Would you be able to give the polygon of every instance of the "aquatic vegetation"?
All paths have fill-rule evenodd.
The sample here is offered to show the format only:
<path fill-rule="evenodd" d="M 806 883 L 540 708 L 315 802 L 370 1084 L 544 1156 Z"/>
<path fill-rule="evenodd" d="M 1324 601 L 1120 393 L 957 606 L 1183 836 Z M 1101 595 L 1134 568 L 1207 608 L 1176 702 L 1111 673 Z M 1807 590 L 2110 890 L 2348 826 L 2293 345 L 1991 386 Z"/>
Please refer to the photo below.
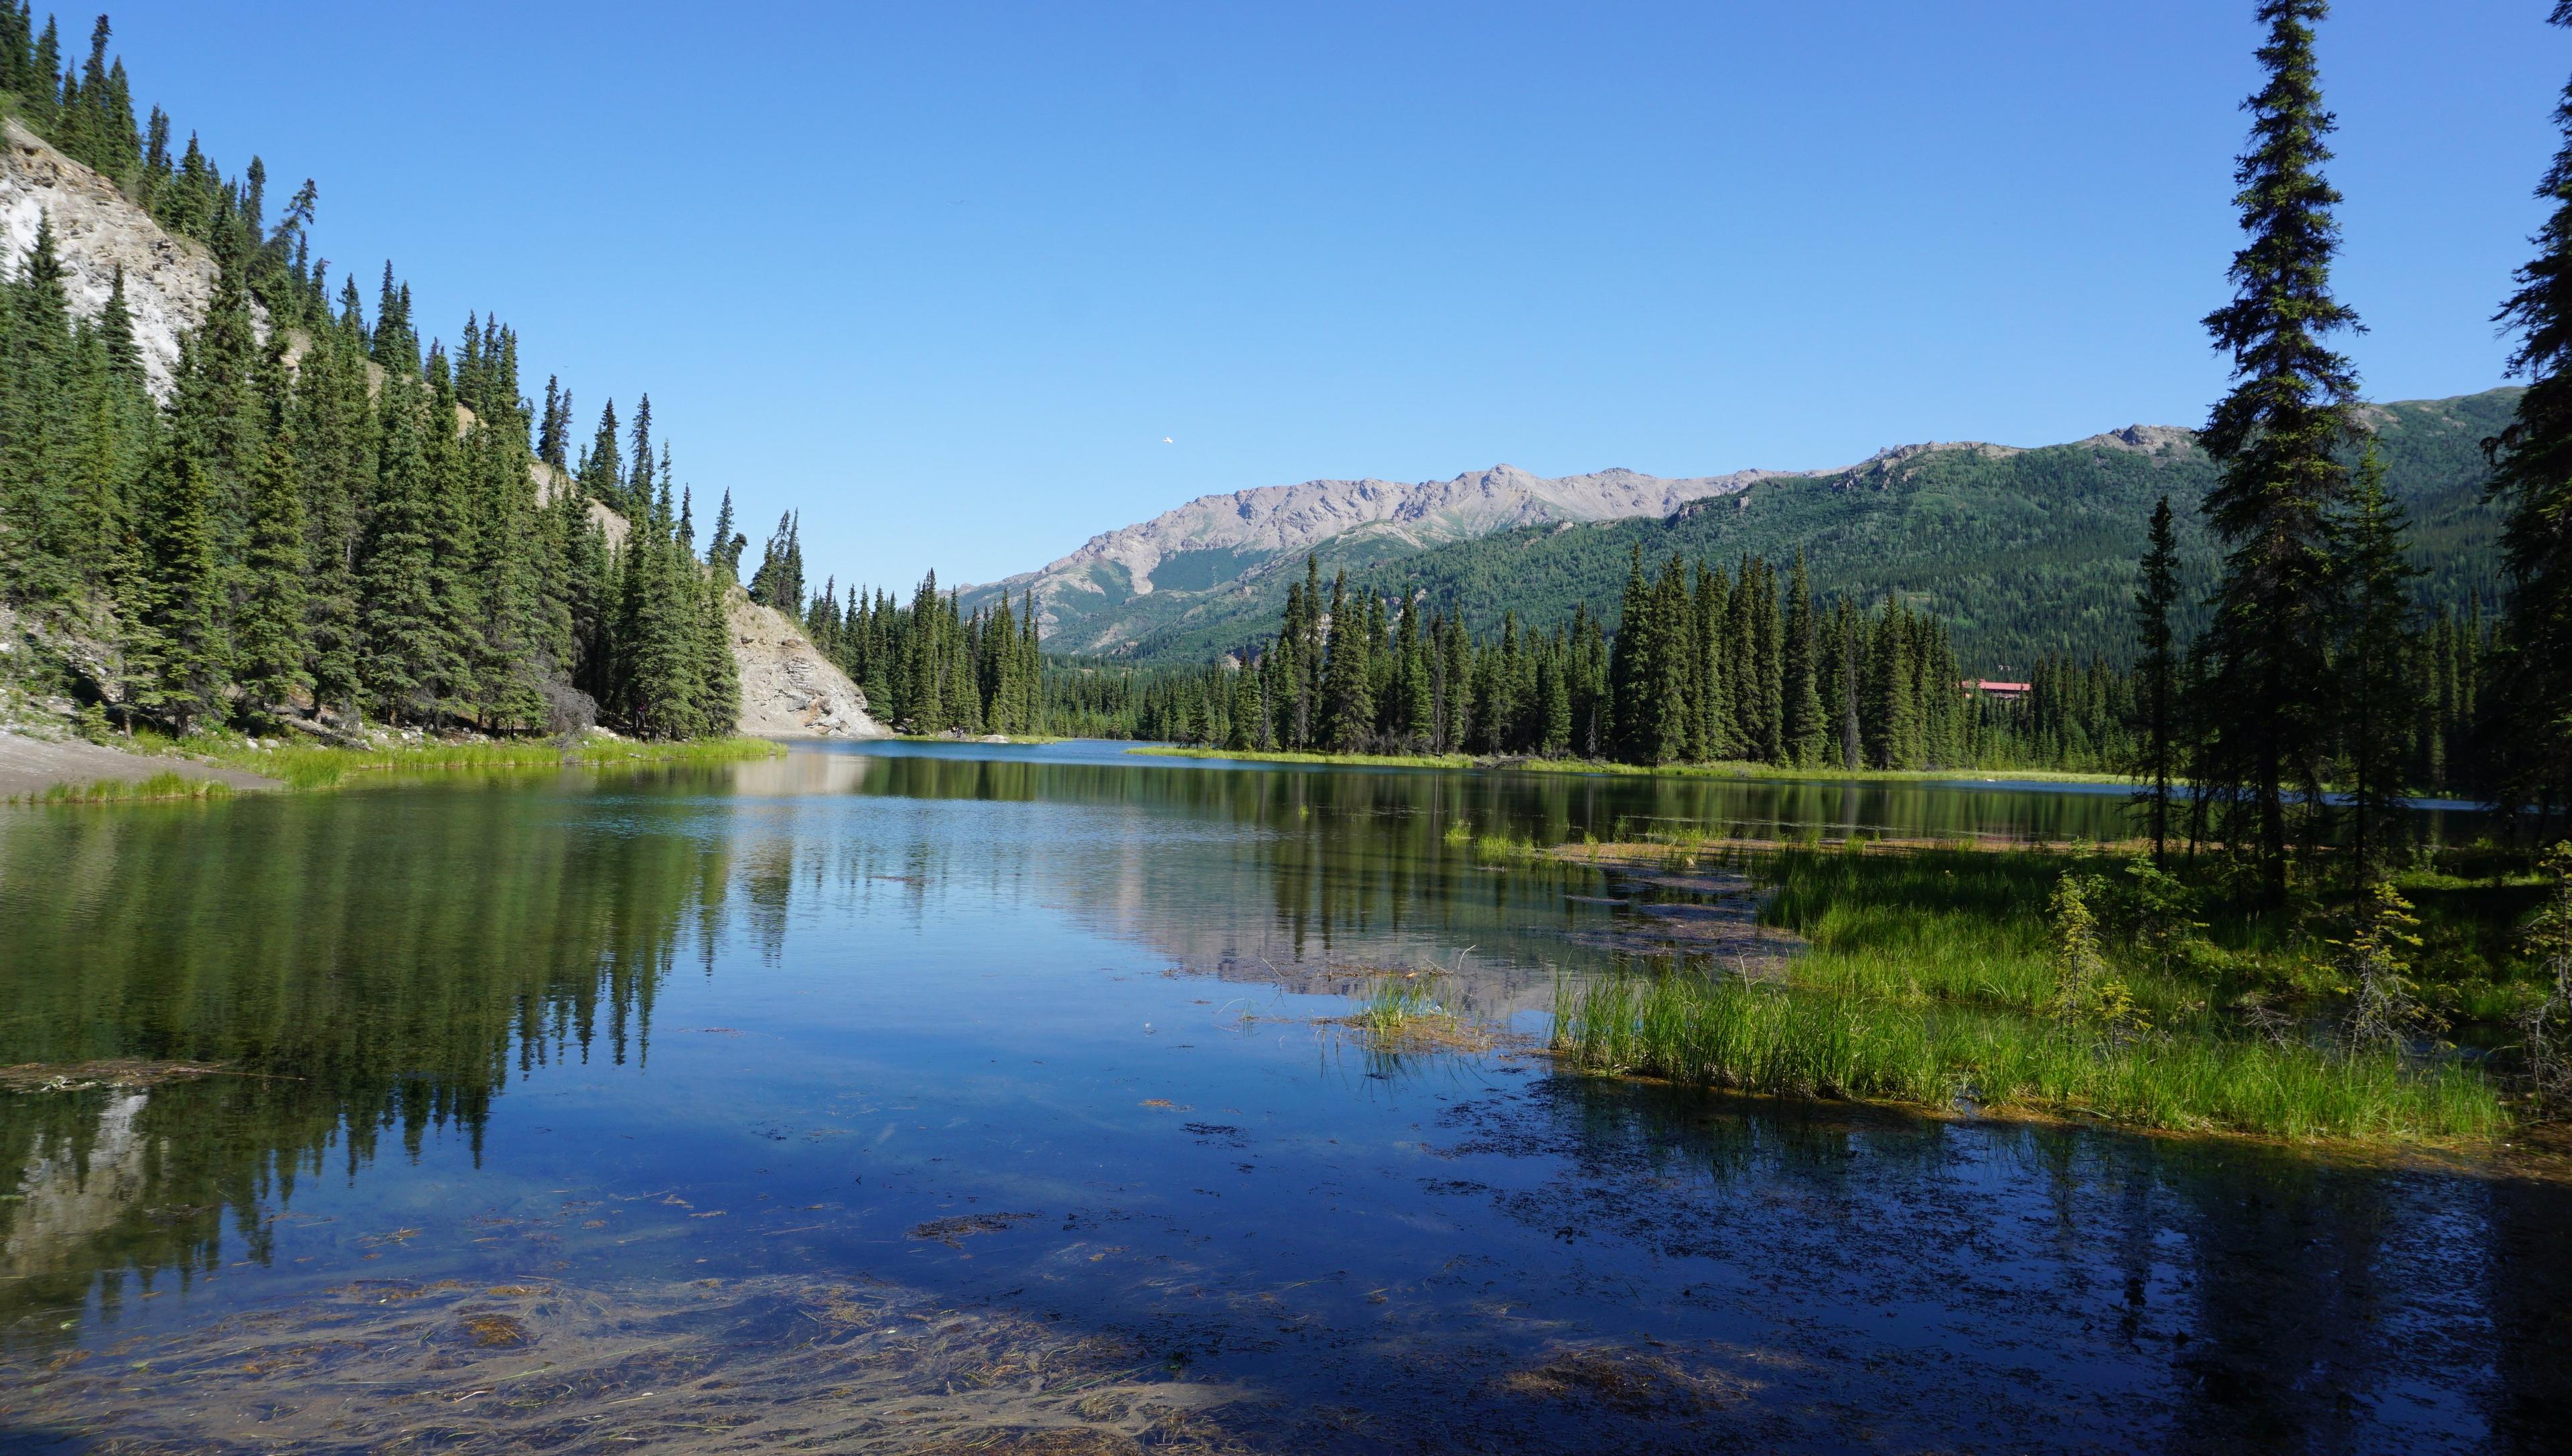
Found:
<path fill-rule="evenodd" d="M 105 779 L 85 784 L 53 784 L 40 794 L 25 795 L 19 803 L 64 804 L 183 799 L 206 799 L 226 797 L 235 792 L 231 785 L 219 780 L 190 778 L 174 771 L 164 771 L 141 780 Z"/>
<path fill-rule="evenodd" d="M 732 762 L 781 756 L 785 749 L 770 740 L 736 737 L 659 741 L 594 736 L 567 743 L 552 739 L 505 741 L 424 739 L 419 741 L 360 748 L 208 735 L 152 742 L 163 751 L 187 753 L 274 778 L 297 790 L 339 787 L 353 775 L 399 775 L 460 770 L 516 770 L 658 764 Z"/>
<path fill-rule="evenodd" d="M 137 1059 L 114 1059 L 65 1064 L 31 1063 L 0 1067 L 0 1092 L 83 1092 L 100 1088 L 140 1089 L 220 1074 L 224 1069 L 220 1064 L 187 1062 L 156 1062 Z"/>
<path fill-rule="evenodd" d="M 1925 849 L 1899 855 L 1791 848 L 1739 859 L 1773 888 L 1763 919 L 1806 940 L 1782 985 L 1757 986 L 1685 972 L 1623 976 L 1559 991 L 1555 1048 L 1577 1067 L 1745 1091 L 2092 1115 L 2154 1128 L 2229 1130 L 2300 1138 L 2459 1138 L 2489 1135 L 2507 1122 L 2498 1087 L 2474 1067 L 2407 1057 L 2399 1044 L 2319 1045 L 2293 1034 L 2306 991 L 2270 964 L 2288 960 L 2262 927 L 2236 928 L 2234 948 L 2195 939 L 2194 905 L 2169 884 L 2094 873 L 2082 860 L 2057 853 Z M 2307 968 L 2326 982 L 2335 978 L 2327 964 Z"/>
<path fill-rule="evenodd" d="M 2506 1123 L 2497 1095 L 2485 1078 L 2458 1067 L 2408 1068 L 2398 1056 L 2210 1037 L 2140 1039 L 2116 1046 L 2039 1019 L 1963 1007 L 1917 1008 L 1802 988 L 1767 988 L 1672 974 L 1618 977 L 1586 989 L 1565 988 L 1559 997 L 1554 1047 L 1577 1067 L 1596 1072 L 1646 1075 L 1693 1086 L 1805 1096 L 1884 1098 L 1944 1107 L 1958 1103 L 2089 1115 L 2156 1128 L 2228 1130 L 2299 1138 L 2457 1138 L 2492 1134 Z"/>
<path fill-rule="evenodd" d="M 554 1449 L 568 1442 L 641 1450 L 783 1449 L 802 1442 L 837 1449 L 1227 1452 L 1242 1449 L 1218 1423 L 1244 1392 L 1216 1381 L 1173 1379 L 1140 1343 L 986 1306 L 962 1307 L 886 1281 L 775 1276 L 750 1279 L 642 1280 L 471 1288 L 457 1281 L 362 1281 L 201 1330 L 170 1331 L 135 1347 L 135 1360 L 60 1362 L 12 1390 L 13 1402 L 58 1428 L 90 1434 L 113 1412 L 117 1430 L 165 1450 L 218 1450 L 245 1441 L 381 1450 L 415 1441 L 421 1410 L 435 1410 L 441 1441 L 474 1449 Z M 1052 1434 L 1052 1446 L 1016 1444 L 1027 1431 Z M 290 1403 L 270 1399 L 287 1380 L 303 1395 Z"/>
<path fill-rule="evenodd" d="M 1367 990 L 1356 1013 L 1331 1023 L 1356 1029 L 1367 1036 L 1374 1050 L 1381 1053 L 1438 1050 L 1484 1051 L 1496 1040 L 1488 1031 L 1456 1013 L 1449 1005 L 1443 978 L 1431 971 L 1405 971 L 1382 974 Z"/>

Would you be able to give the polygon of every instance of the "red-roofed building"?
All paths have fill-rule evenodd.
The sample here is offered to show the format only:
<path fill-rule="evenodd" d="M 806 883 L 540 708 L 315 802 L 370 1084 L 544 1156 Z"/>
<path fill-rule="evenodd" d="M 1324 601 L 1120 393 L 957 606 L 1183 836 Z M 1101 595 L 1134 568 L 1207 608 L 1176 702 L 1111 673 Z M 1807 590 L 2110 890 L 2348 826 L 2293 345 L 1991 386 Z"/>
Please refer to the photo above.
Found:
<path fill-rule="evenodd" d="M 1964 681 L 1959 685 L 1990 697 L 2006 700 L 2017 700 L 2026 697 L 2032 690 L 2032 683 L 1973 679 Z"/>

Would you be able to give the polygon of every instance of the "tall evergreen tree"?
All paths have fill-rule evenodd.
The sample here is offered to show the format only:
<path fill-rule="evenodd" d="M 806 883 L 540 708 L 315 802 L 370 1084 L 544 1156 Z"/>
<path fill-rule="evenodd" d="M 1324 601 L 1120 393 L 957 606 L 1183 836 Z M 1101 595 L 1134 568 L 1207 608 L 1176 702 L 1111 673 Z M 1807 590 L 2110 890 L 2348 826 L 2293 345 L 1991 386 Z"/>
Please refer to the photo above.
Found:
<path fill-rule="evenodd" d="M 2496 466 L 2490 489 L 2509 506 L 2502 538 L 2508 582 L 2507 611 L 2500 631 L 2495 718 L 2501 793 L 2515 804 L 2540 806 L 2550 814 L 2572 808 L 2572 85 L 2566 85 L 2553 116 L 2563 141 L 2536 189 L 2552 210 L 2532 241 L 2538 253 L 2516 273 L 2517 287 L 2496 318 L 2519 337 L 2509 367 L 2530 380 L 2507 430 L 2484 445 Z M 2572 27 L 2572 0 L 2555 6 L 2552 24 Z"/>
<path fill-rule="evenodd" d="M 2172 617 L 2180 592 L 2178 548 L 2173 508 L 2169 496 L 2162 496 L 2151 519 L 2135 602 L 2135 628 L 2140 654 L 2137 666 L 2142 752 L 2133 769 L 2141 784 L 2137 796 L 2157 865 L 2166 867 L 2174 781 L 2178 777 L 2180 740 L 2177 723 L 2181 664 Z"/>
<path fill-rule="evenodd" d="M 1368 745 L 1374 729 L 1375 711 L 1371 693 L 1370 652 L 1365 609 L 1347 594 L 1347 574 L 1343 569 L 1332 588 L 1327 673 L 1323 694 L 1331 747 L 1342 753 L 1362 752 Z"/>
<path fill-rule="evenodd" d="M 1786 761 L 1807 769 L 1821 764 L 1829 729 L 1824 716 L 1820 688 L 1819 622 L 1803 552 L 1799 548 L 1790 578 L 1784 645 L 1783 682 L 1783 730 Z"/>
<path fill-rule="evenodd" d="M 297 471 L 297 453 L 291 437 L 281 432 L 271 436 L 254 482 L 242 594 L 234 635 L 235 677 L 255 711 L 276 718 L 279 708 L 315 681 L 306 666 L 306 585 L 307 549 L 303 486 Z"/>
<path fill-rule="evenodd" d="M 2218 348 L 2232 356 L 2234 387 L 2215 409 L 2201 440 L 2222 470 L 2204 506 L 2228 553 L 2208 632 L 2210 755 L 2196 770 L 2199 782 L 2224 796 L 2232 839 L 2256 862 L 2267 899 L 2280 903 L 2286 890 L 2291 815 L 2318 815 L 2334 692 L 2326 651 L 2337 611 L 2334 512 L 2346 497 L 2347 479 L 2338 452 L 2357 430 L 2353 367 L 2324 342 L 2329 335 L 2357 327 L 2354 314 L 2329 294 L 2328 273 L 2338 233 L 2331 209 L 2340 200 L 2319 173 L 2333 119 L 2320 105 L 2311 28 L 2327 11 L 2325 0 L 2262 0 L 2257 12 L 2268 33 L 2256 56 L 2267 79 L 2246 104 L 2252 117 L 2250 147 L 2239 160 L 2237 201 L 2248 241 L 2230 267 L 2236 298 L 2205 321 Z"/>
<path fill-rule="evenodd" d="M 224 621 L 225 589 L 218 552 L 214 502 L 206 471 L 186 453 L 173 449 L 155 472 L 160 487 L 145 516 L 150 522 L 150 585 L 129 645 L 141 667 L 137 705 L 162 715 L 184 730 L 215 712 L 230 681 L 231 655 Z"/>
<path fill-rule="evenodd" d="M 2405 807 L 2403 766 L 2417 712 L 2417 688 L 2412 672 L 2412 581 L 2418 574 L 2404 555 L 2405 513 L 2386 493 L 2382 458 L 2371 443 L 2361 458 L 2346 532 L 2347 550 L 2344 562 L 2346 617 L 2335 665 L 2339 674 L 2341 769 L 2347 792 L 2349 822 L 2348 844 L 2355 878 L 2361 886 L 2373 877 L 2399 837 Z"/>

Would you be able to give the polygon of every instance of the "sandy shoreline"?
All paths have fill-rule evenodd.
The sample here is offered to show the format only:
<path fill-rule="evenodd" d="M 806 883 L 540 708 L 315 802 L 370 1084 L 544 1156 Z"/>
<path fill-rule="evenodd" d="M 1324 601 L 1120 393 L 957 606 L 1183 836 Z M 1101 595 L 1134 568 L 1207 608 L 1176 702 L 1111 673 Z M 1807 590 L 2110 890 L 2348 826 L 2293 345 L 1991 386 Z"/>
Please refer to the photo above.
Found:
<path fill-rule="evenodd" d="M 209 765 L 181 758 L 140 755 L 76 740 L 60 741 L 40 739 L 0 730 L 0 800 L 42 794 L 57 784 L 79 786 L 110 780 L 134 783 L 172 772 L 190 780 L 217 780 L 239 789 L 280 788 L 279 781 L 243 770 Z"/>

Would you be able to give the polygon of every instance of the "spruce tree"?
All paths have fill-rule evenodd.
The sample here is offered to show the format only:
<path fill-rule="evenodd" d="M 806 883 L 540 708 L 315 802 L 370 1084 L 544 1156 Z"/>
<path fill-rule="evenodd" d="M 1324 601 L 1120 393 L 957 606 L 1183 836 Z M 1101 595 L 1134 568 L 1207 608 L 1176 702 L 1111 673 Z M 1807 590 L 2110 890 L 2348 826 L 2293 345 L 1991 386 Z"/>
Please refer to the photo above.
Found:
<path fill-rule="evenodd" d="M 2494 711 L 2497 789 L 2512 805 L 2541 805 L 2550 812 L 2572 807 L 2572 85 L 2566 85 L 2553 116 L 2563 140 L 2535 192 L 2551 209 L 2532 241 L 2537 254 L 2515 274 L 2517 289 L 2501 307 L 2496 320 L 2519 337 L 2509 368 L 2529 381 L 2506 431 L 2484 444 L 2495 465 L 2491 491 L 2508 504 L 2502 539 L 2508 590 L 2498 649 Z M 2554 8 L 2552 24 L 2572 27 L 2572 0 Z"/>
<path fill-rule="evenodd" d="M 1754 666 L 1748 685 L 1756 698 L 1759 735 L 1754 748 L 1760 761 L 1775 764 L 1785 761 L 1784 680 L 1784 635 L 1778 585 L 1773 567 L 1763 560 L 1755 561 L 1755 588 L 1752 595 L 1750 654 Z"/>
<path fill-rule="evenodd" d="M 1329 745 L 1342 754 L 1365 751 L 1374 731 L 1375 709 L 1372 699 L 1370 649 L 1364 608 L 1347 595 L 1347 571 L 1341 570 L 1332 588 L 1327 675 L 1323 696 L 1329 727 Z"/>
<path fill-rule="evenodd" d="M 740 717 L 741 703 L 737 661 L 734 656 L 728 592 L 732 579 L 728 572 L 684 561 L 696 590 L 698 617 L 695 642 L 698 677 L 695 694 L 700 734 L 733 733 Z"/>
<path fill-rule="evenodd" d="M 64 286 L 65 272 L 57 254 L 50 218 L 40 212 L 33 242 L 18 280 L 6 289 L 6 349 L 0 351 L 0 595 L 27 600 L 60 600 L 70 591 L 63 451 L 69 431 L 67 385 L 74 367 L 74 347 Z"/>
<path fill-rule="evenodd" d="M 2245 105 L 2252 116 L 2250 142 L 2236 171 L 2246 244 L 2231 264 L 2235 300 L 2205 320 L 2215 344 L 2232 357 L 2234 387 L 2216 406 L 2201 440 L 2222 471 L 2204 506 L 2227 552 L 2205 643 L 2211 678 L 2204 708 L 2212 737 L 2195 777 L 2226 804 L 2231 840 L 2255 862 L 2266 899 L 2277 904 L 2285 898 L 2291 815 L 2318 815 L 2333 703 L 2327 649 L 2337 609 L 2334 513 L 2348 492 L 2339 450 L 2357 431 L 2354 370 L 2324 340 L 2356 325 L 2355 315 L 2328 292 L 2328 272 L 2338 233 L 2331 209 L 2340 199 L 2320 175 L 2333 118 L 2320 106 L 2311 28 L 2327 11 L 2325 0 L 2262 0 L 2257 13 L 2268 34 L 2256 55 L 2267 79 Z"/>
<path fill-rule="evenodd" d="M 1619 604 L 1618 625 L 1609 645 L 1609 676 L 1610 752 L 1622 762 L 1643 763 L 1653 762 L 1657 724 L 1646 712 L 1646 704 L 1657 686 L 1652 638 L 1654 597 L 1642 568 L 1640 545 L 1630 547 L 1628 573 Z"/>
<path fill-rule="evenodd" d="M 1725 573 L 1700 561 L 1696 567 L 1693 607 L 1695 621 L 1697 661 L 1694 676 L 1698 689 L 1691 703 L 1693 714 L 1691 757 L 1707 762 L 1735 756 L 1732 734 L 1734 687 L 1728 672 L 1731 656 L 1725 642 L 1731 590 Z"/>
<path fill-rule="evenodd" d="M 2402 774 L 2419 692 L 2412 674 L 2412 581 L 2419 573 L 2404 558 L 2405 513 L 2386 493 L 2382 458 L 2371 443 L 2360 460 L 2346 531 L 2347 549 L 2344 560 L 2346 614 L 2335 665 L 2339 678 L 2341 766 L 2350 818 L 2348 841 L 2354 880 L 2361 886 L 2372 879 L 2398 839 L 2406 804 Z"/>
<path fill-rule="evenodd" d="M 254 480 L 242 595 L 233 636 L 236 678 L 253 712 L 274 721 L 281 720 L 283 707 L 315 681 L 306 666 L 306 528 L 303 485 L 298 476 L 296 451 L 292 438 L 282 432 L 272 436 Z"/>
<path fill-rule="evenodd" d="M 1864 766 L 1864 740 L 1861 721 L 1860 663 L 1867 655 L 1863 620 L 1845 597 L 1838 604 L 1836 612 L 1840 675 L 1839 699 L 1841 706 L 1839 726 L 1842 767 L 1854 773 Z"/>
<path fill-rule="evenodd" d="M 577 476 L 583 494 L 631 517 L 631 513 L 626 503 L 623 476 L 623 457 L 618 439 L 619 425 L 614 403 L 610 398 L 603 407 L 589 447 L 582 457 Z"/>
<path fill-rule="evenodd" d="M 2178 774 L 2179 735 L 2177 730 L 2181 661 L 2171 614 L 2179 598 L 2179 562 L 2173 506 L 2168 496 L 2161 497 L 2151 519 L 2135 602 L 2135 629 L 2139 650 L 2137 666 L 2141 752 L 2132 769 L 2140 784 L 2135 801 L 2143 814 L 2156 865 L 2166 868 L 2174 780 Z"/>
<path fill-rule="evenodd" d="M 1820 693 L 1819 621 L 1803 551 L 1798 550 L 1790 579 L 1784 639 L 1783 688 L 1783 735 L 1787 761 L 1802 768 L 1820 765 L 1828 733 Z"/>
<path fill-rule="evenodd" d="M 230 682 L 231 652 L 224 621 L 225 589 L 218 554 L 214 502 L 206 470 L 184 452 L 173 449 L 156 470 L 159 488 L 147 514 L 152 530 L 149 547 L 150 587 L 135 635 L 128 641 L 142 671 L 137 703 L 184 730 L 215 713 Z"/>
<path fill-rule="evenodd" d="M 377 476 L 358 568 L 359 684 L 372 707 L 397 723 L 433 708 L 435 698 L 452 675 L 443 611 L 437 596 L 437 487 L 424 446 L 422 388 L 415 373 L 388 372 L 380 396 Z"/>

